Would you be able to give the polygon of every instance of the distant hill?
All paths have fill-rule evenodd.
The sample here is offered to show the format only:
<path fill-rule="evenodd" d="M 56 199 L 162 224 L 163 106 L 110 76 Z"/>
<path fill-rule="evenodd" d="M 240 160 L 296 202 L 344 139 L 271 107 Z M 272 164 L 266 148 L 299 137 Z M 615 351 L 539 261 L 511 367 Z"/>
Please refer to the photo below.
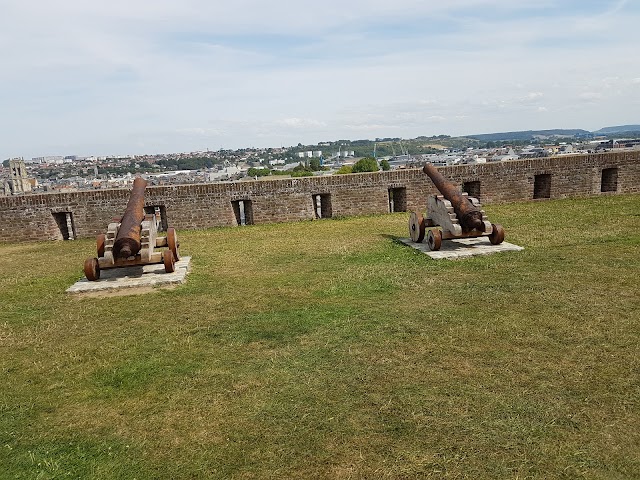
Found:
<path fill-rule="evenodd" d="M 548 130 L 536 130 L 507 132 L 484 134 L 469 135 L 465 137 L 485 142 L 494 141 L 531 140 L 542 137 L 557 137 L 592 136 L 591 132 L 580 129 L 552 129 Z"/>
<path fill-rule="evenodd" d="M 606 127 L 591 132 L 581 129 L 560 129 L 538 130 L 519 131 L 469 135 L 465 136 L 464 138 L 474 139 L 482 142 L 513 141 L 530 141 L 541 138 L 564 137 L 577 137 L 581 138 L 601 135 L 606 136 L 624 136 L 635 137 L 640 136 L 640 125 L 623 125 Z"/>
<path fill-rule="evenodd" d="M 618 134 L 628 132 L 640 132 L 640 125 L 624 125 L 620 126 L 614 126 L 602 128 L 599 130 L 592 132 L 593 134 L 598 135 L 607 135 Z"/>

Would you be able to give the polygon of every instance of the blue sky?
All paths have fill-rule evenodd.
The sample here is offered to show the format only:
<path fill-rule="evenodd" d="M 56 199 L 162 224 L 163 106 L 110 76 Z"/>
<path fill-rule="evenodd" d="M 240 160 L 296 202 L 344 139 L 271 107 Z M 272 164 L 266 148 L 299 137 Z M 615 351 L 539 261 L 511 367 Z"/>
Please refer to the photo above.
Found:
<path fill-rule="evenodd" d="M 453 135 L 546 128 L 581 128 L 593 130 L 610 125 L 640 123 L 640 64 L 636 61 L 640 39 L 640 1 L 477 0 L 424 1 L 412 0 L 345 0 L 260 2 L 253 0 L 218 2 L 198 0 L 113 0 L 109 2 L 0 0 L 0 159 L 18 156 L 154 153 L 242 147 L 285 146 L 329 140 L 449 134 Z"/>

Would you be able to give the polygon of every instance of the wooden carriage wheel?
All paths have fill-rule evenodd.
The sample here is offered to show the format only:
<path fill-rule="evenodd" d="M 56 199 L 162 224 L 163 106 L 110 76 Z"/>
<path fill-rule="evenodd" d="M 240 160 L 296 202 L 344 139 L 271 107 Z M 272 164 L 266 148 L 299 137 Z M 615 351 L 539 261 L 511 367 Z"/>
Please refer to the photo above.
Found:
<path fill-rule="evenodd" d="M 106 235 L 104 234 L 100 234 L 96 236 L 97 251 L 97 255 L 100 259 L 100 257 L 104 257 L 105 249 Z"/>
<path fill-rule="evenodd" d="M 429 230 L 427 238 L 427 242 L 430 250 L 435 251 L 439 250 L 441 248 L 442 238 L 442 234 L 441 230 L 434 228 Z"/>
<path fill-rule="evenodd" d="M 180 244 L 177 238 L 177 234 L 174 227 L 169 227 L 167 230 L 167 244 L 169 249 L 173 253 L 174 261 L 180 261 L 179 248 Z"/>
<path fill-rule="evenodd" d="M 505 237 L 505 233 L 503 227 L 498 224 L 491 224 L 492 228 L 492 232 L 489 236 L 490 243 L 494 245 L 497 245 L 503 242 Z"/>
<path fill-rule="evenodd" d="M 410 236 L 413 242 L 420 243 L 424 240 L 425 232 L 425 223 L 424 218 L 422 214 L 417 212 L 411 212 L 409 219 L 409 230 Z"/>
<path fill-rule="evenodd" d="M 163 254 L 163 261 L 166 273 L 173 273 L 175 270 L 175 259 L 173 255 L 173 252 L 169 249 L 170 250 L 166 250 Z"/>
<path fill-rule="evenodd" d="M 99 279 L 100 275 L 100 269 L 98 259 L 93 257 L 85 259 L 84 266 L 84 273 L 86 277 L 89 281 L 95 281 Z"/>

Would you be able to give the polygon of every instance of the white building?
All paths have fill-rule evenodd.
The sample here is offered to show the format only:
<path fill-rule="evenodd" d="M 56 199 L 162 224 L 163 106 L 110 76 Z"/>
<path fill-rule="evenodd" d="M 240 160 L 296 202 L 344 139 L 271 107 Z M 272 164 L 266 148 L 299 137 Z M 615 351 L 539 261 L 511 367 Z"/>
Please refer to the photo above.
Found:
<path fill-rule="evenodd" d="M 58 164 L 62 164 L 64 161 L 64 156 L 43 156 L 41 157 L 34 157 L 32 158 L 30 163 L 39 163 Z"/>
<path fill-rule="evenodd" d="M 306 151 L 302 152 L 298 152 L 298 157 L 301 158 L 311 158 L 315 156 L 320 157 L 322 153 L 321 151 L 315 151 L 317 152 L 311 151 Z M 317 155 L 314 154 L 318 153 L 317 154 Z"/>
<path fill-rule="evenodd" d="M 231 177 L 240 173 L 245 171 L 244 170 L 234 165 L 229 165 L 231 166 L 227 166 L 221 170 L 207 172 L 207 181 L 221 181 L 230 179 Z"/>

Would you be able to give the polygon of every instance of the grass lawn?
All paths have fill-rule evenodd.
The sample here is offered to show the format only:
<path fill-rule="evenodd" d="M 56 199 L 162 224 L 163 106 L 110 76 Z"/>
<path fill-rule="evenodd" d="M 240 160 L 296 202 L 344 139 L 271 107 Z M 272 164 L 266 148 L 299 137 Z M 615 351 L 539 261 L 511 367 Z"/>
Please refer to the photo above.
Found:
<path fill-rule="evenodd" d="M 187 285 L 142 295 L 95 298 L 68 296 L 64 291 L 82 275 L 83 260 L 94 253 L 94 240 L 0 246 L 0 479 L 82 478 L 566 478 L 619 479 L 640 478 L 640 195 L 628 195 L 486 206 L 490 220 L 504 225 L 508 240 L 526 250 L 455 261 L 435 261 L 393 240 L 408 235 L 407 214 L 179 232 L 183 253 L 194 257 Z"/>

